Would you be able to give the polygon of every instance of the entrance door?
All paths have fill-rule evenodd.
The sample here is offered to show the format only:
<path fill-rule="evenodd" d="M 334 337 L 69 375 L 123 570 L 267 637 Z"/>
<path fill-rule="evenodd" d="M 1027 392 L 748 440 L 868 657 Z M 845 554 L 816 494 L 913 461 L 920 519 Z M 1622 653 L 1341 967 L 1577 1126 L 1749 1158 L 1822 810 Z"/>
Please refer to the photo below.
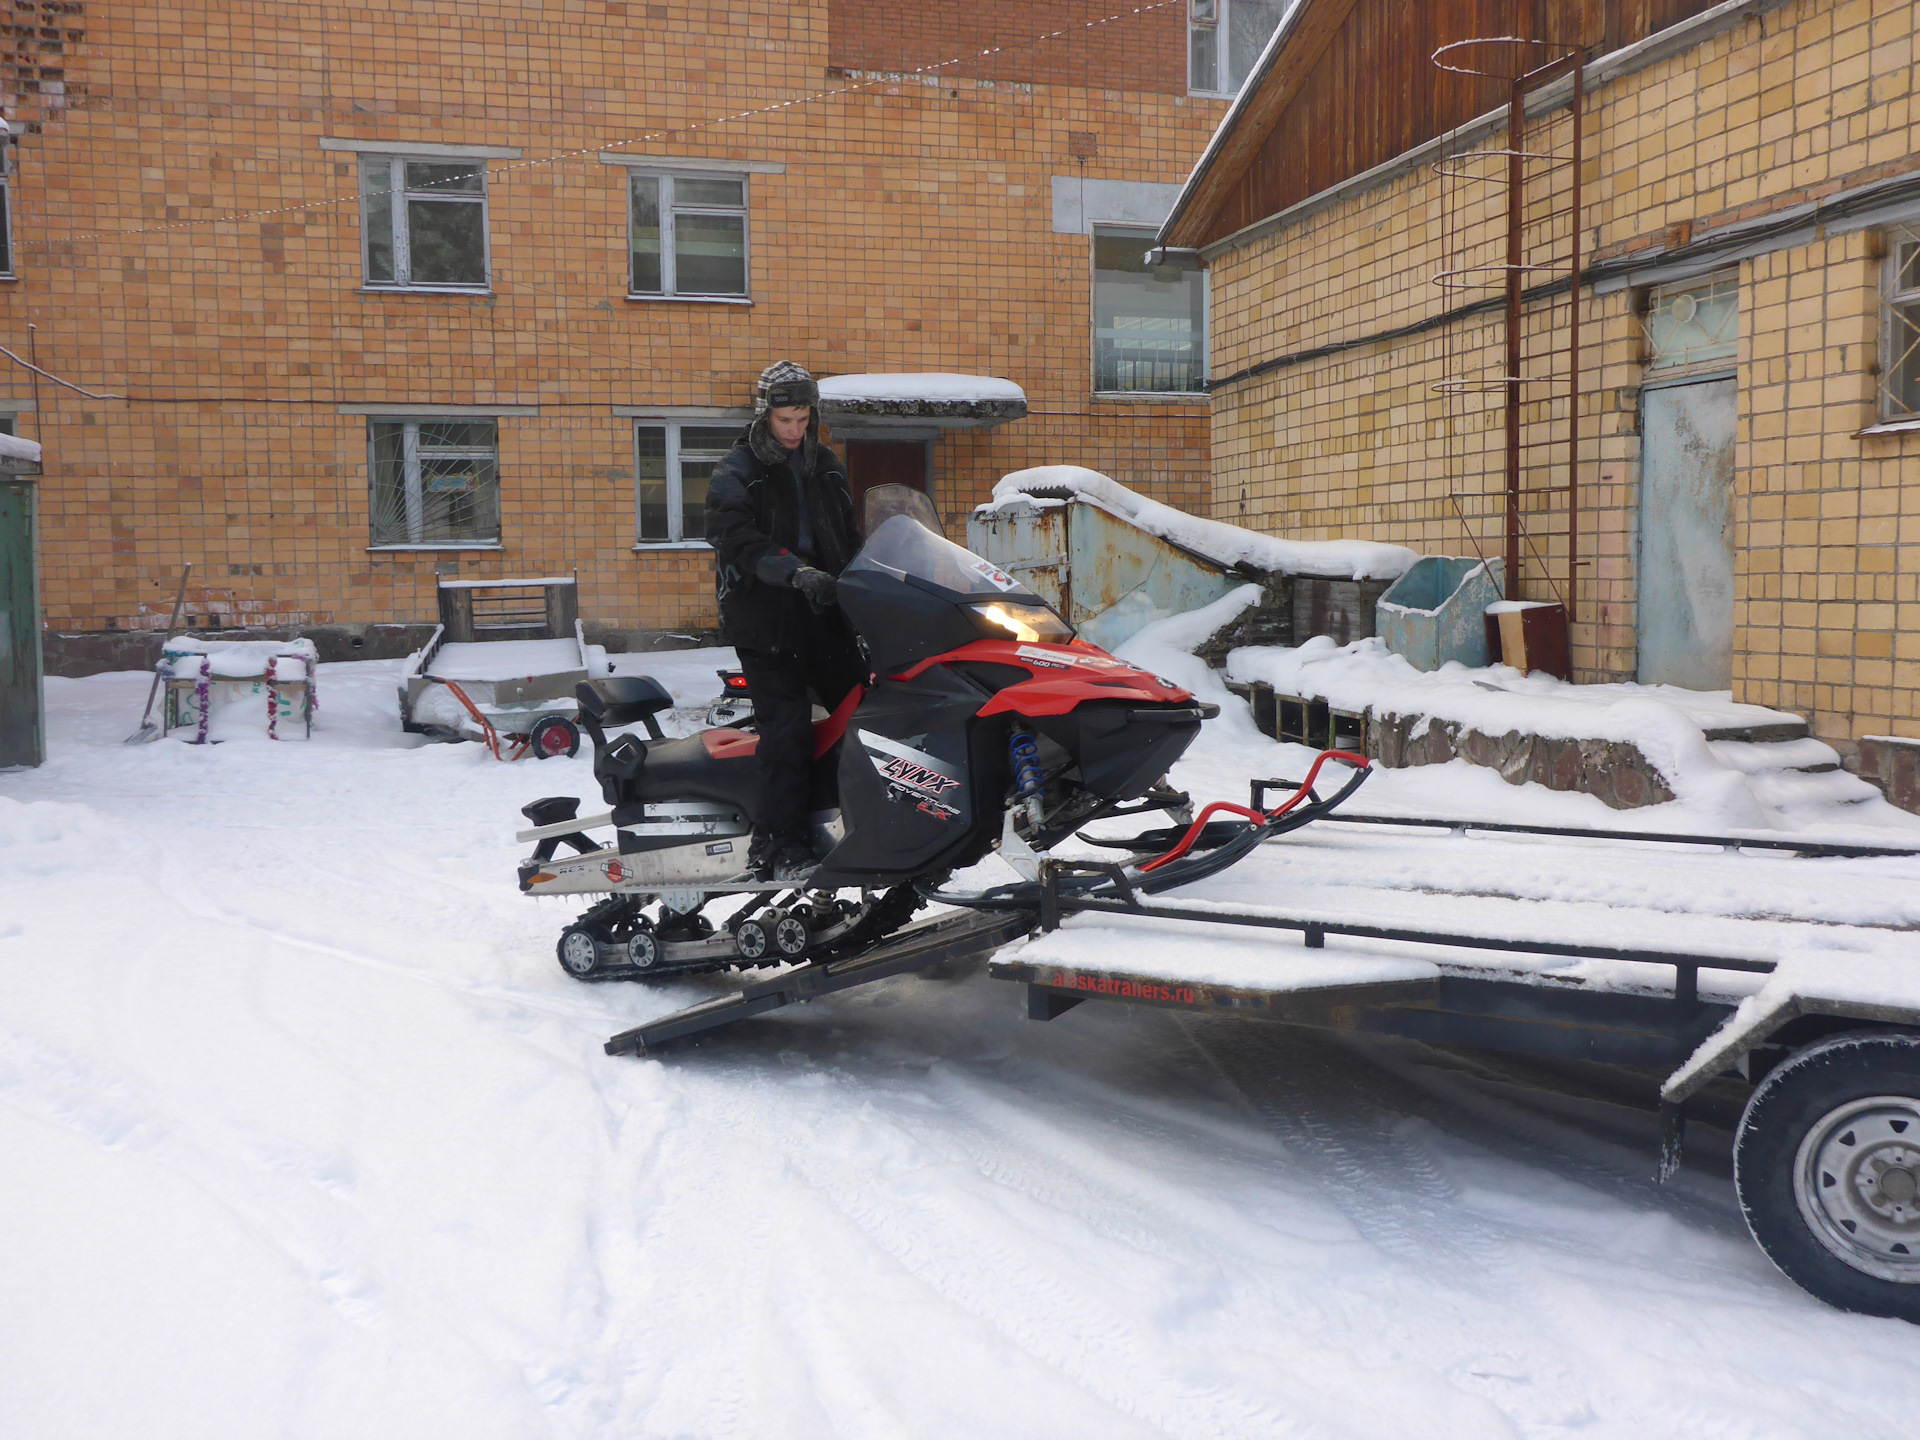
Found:
<path fill-rule="evenodd" d="M 44 758 L 41 722 L 41 680 L 34 535 L 34 485 L 0 478 L 0 767 L 41 764 Z"/>
<path fill-rule="evenodd" d="M 1705 691 L 1730 688 L 1733 621 L 1732 507 L 1737 381 L 1728 377 L 1642 390 L 1643 443 L 1640 486 L 1638 560 L 1638 677 L 1642 683 L 1667 683 Z"/>
<path fill-rule="evenodd" d="M 847 440 L 845 444 L 845 455 L 857 519 L 864 515 L 864 496 L 867 489 L 875 485 L 898 483 L 926 492 L 928 477 L 928 444 L 924 441 Z"/>

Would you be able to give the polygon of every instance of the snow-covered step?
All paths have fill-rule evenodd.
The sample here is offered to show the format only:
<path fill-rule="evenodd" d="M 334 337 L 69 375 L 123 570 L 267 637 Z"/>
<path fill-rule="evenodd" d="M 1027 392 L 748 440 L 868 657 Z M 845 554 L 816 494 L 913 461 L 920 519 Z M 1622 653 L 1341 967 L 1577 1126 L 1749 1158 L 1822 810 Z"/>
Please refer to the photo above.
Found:
<path fill-rule="evenodd" d="M 1840 769 L 1839 753 L 1823 742 L 1804 734 L 1797 738 L 1768 741 L 1708 738 L 1708 749 L 1720 763 L 1748 775 L 1790 770 L 1811 773 L 1825 773 Z"/>

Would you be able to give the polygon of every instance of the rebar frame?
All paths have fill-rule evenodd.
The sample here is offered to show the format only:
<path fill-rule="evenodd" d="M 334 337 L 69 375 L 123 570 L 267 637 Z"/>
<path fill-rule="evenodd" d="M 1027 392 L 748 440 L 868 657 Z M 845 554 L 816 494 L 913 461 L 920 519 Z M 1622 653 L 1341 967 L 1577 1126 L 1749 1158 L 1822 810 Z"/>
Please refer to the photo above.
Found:
<path fill-rule="evenodd" d="M 1458 74 L 1502 81 L 1508 86 L 1509 122 L 1506 146 L 1469 155 L 1450 144 L 1434 168 L 1441 178 L 1442 248 L 1451 252 L 1465 223 L 1455 217 L 1448 181 L 1502 185 L 1505 193 L 1505 256 L 1503 264 L 1446 264 L 1432 278 L 1443 291 L 1498 289 L 1504 294 L 1504 365 L 1498 378 L 1455 375 L 1450 331 L 1443 363 L 1448 375 L 1433 388 L 1447 399 L 1446 450 L 1449 497 L 1476 552 L 1486 557 L 1456 485 L 1454 401 L 1463 395 L 1498 393 L 1503 396 L 1504 586 L 1507 599 L 1521 599 L 1523 546 L 1532 552 L 1548 585 L 1556 589 L 1548 557 L 1542 554 L 1524 520 L 1523 431 L 1526 386 L 1545 386 L 1550 420 L 1552 399 L 1564 393 L 1567 409 L 1566 457 L 1567 546 L 1564 590 L 1557 597 L 1574 620 L 1579 560 L 1579 443 L 1583 81 L 1584 49 L 1515 35 L 1461 40 L 1438 48 L 1431 58 L 1437 68 Z M 1530 276 L 1545 280 L 1548 300 L 1563 284 L 1569 297 L 1565 381 L 1553 374 L 1529 377 L 1522 372 L 1528 359 L 1552 361 L 1560 352 L 1552 346 L 1529 357 L 1524 346 L 1524 316 Z M 1526 190 L 1530 163 L 1536 176 L 1565 168 L 1571 171 L 1567 209 L 1553 207 L 1530 223 L 1548 230 L 1563 214 L 1570 221 L 1567 261 L 1528 261 Z M 1572 87 L 1570 153 L 1564 158 L 1547 149 L 1528 150 L 1527 97 L 1569 74 Z M 1504 160 L 1502 177 L 1481 172 L 1477 163 Z M 1530 63 L 1544 52 L 1550 54 L 1543 64 Z"/>

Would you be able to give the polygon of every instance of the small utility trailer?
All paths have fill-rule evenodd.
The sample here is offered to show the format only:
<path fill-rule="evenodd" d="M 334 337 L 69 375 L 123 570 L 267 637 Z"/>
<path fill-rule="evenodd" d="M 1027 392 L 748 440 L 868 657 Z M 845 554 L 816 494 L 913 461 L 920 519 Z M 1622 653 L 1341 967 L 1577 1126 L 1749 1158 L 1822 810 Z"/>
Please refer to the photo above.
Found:
<path fill-rule="evenodd" d="M 594 673 L 605 673 L 604 652 L 587 644 L 578 615 L 577 584 L 573 577 L 489 580 L 441 580 L 438 586 L 439 623 L 426 645 L 409 658 L 398 688 L 402 730 L 435 738 L 480 740 L 500 759 L 573 755 L 579 747 L 577 686 Z"/>
<path fill-rule="evenodd" d="M 1106 1000 L 1665 1072 L 1660 1098 L 1662 1181 L 1678 1168 L 1689 1104 L 1722 1077 L 1751 1088 L 1735 1136 L 1735 1181 L 1742 1209 L 1756 1241 L 1784 1274 L 1814 1295 L 1843 1309 L 1920 1321 L 1920 959 L 1807 949 L 1772 955 L 1571 943 L 1546 935 L 1452 933 L 1261 907 L 1147 902 L 1121 884 L 1090 895 L 1073 877 L 1120 867 L 1051 861 L 1042 877 L 1036 944 L 988 964 L 989 975 L 1024 986 L 1029 1019 L 1050 1021 L 1088 1000 Z M 1099 963 L 1049 960 L 1045 939 L 1073 915 L 1110 915 L 1293 932 L 1301 944 L 1277 948 L 1258 976 L 1208 977 L 1200 967 L 1155 961 L 1145 947 L 1108 947 Z M 1806 840 L 1577 829 L 1342 813 L 1334 821 L 1787 853 L 1828 858 L 1914 856 L 1916 848 Z M 1552 960 L 1620 961 L 1574 983 L 1552 975 Z M 1264 790 L 1293 788 L 1290 781 L 1254 781 L 1252 806 L 1259 808 Z"/>
<path fill-rule="evenodd" d="M 1132 864 L 1045 859 L 1031 882 L 968 894 L 932 889 L 926 897 L 958 908 L 901 931 L 875 950 L 850 959 L 804 963 L 611 1038 L 608 1053 L 644 1054 L 733 1022 L 897 974 L 995 955 L 1024 936 L 1030 943 L 988 962 L 988 975 L 1024 987 L 1028 1017 L 1048 1022 L 1088 1000 L 1105 1000 L 1543 1057 L 1606 1063 L 1662 1074 L 1659 1175 L 1677 1170 L 1689 1109 L 1716 1080 L 1747 1090 L 1733 1156 L 1739 1200 L 1755 1239 L 1789 1279 L 1840 1308 L 1920 1322 L 1920 959 L 1812 948 L 1770 952 L 1578 943 L 1553 934 L 1382 924 L 1379 919 L 1143 894 L 1146 875 Z M 1911 858 L 1920 848 L 1809 839 L 1590 829 L 1340 813 L 1332 821 L 1840 859 Z M 1171 960 L 1151 946 L 1073 945 L 1073 916 L 1275 931 L 1275 943 L 1231 976 L 1218 965 Z M 1297 789 L 1291 781 L 1253 781 L 1248 814 L 1262 811 L 1267 791 Z M 1576 978 L 1555 973 L 1569 961 L 1604 962 Z"/>

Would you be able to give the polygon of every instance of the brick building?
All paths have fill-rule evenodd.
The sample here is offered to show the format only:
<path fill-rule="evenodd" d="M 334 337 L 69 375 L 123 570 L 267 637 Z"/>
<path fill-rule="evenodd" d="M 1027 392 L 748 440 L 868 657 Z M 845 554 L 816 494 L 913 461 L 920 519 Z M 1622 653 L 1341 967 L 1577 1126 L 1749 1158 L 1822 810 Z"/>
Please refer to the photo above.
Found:
<path fill-rule="evenodd" d="M 1159 242 L 1198 250 L 1210 273 L 1215 516 L 1304 536 L 1340 534 L 1503 558 L 1508 148 L 1546 158 L 1523 161 L 1523 276 L 1517 589 L 1526 598 L 1571 602 L 1576 678 L 1668 680 L 1810 715 L 1817 733 L 1851 755 L 1863 736 L 1920 734 L 1920 117 L 1913 90 L 1916 9 L 1910 0 L 1546 0 L 1415 7 L 1392 0 L 1304 0 L 1191 175 Z M 1528 38 L 1527 67 L 1582 50 L 1579 381 L 1569 377 L 1572 79 L 1568 66 L 1525 105 L 1524 146 L 1510 147 L 1503 81 L 1439 70 L 1430 58 L 1443 44 L 1499 35 Z M 1448 52 L 1458 69 L 1496 71 L 1512 56 L 1470 47 Z M 1579 437 L 1569 437 L 1568 393 L 1577 392 Z M 1577 442 L 1572 505 L 1566 456 Z"/>
<path fill-rule="evenodd" d="M 10 348 L 68 386 L 10 365 L 0 381 L 0 419 L 45 442 L 43 593 L 51 632 L 124 632 L 160 624 L 181 564 L 196 566 L 188 610 L 197 622 L 304 627 L 431 619 L 435 578 L 579 572 L 584 613 L 614 631 L 710 626 L 709 558 L 697 538 L 704 477 L 740 427 L 759 367 L 784 356 L 829 376 L 947 371 L 1015 382 L 1026 402 L 847 406 L 832 433 L 868 478 L 916 477 L 956 517 L 1007 470 L 1057 460 L 1087 463 L 1174 503 L 1206 503 L 1203 277 L 1146 271 L 1139 257 L 1278 14 L 1269 0 L 1145 4 L 730 0 L 726 3 L 224 0 L 184 7 L 147 0 L 16 0 L 2 81 L 13 131 L 0 317 Z"/>

